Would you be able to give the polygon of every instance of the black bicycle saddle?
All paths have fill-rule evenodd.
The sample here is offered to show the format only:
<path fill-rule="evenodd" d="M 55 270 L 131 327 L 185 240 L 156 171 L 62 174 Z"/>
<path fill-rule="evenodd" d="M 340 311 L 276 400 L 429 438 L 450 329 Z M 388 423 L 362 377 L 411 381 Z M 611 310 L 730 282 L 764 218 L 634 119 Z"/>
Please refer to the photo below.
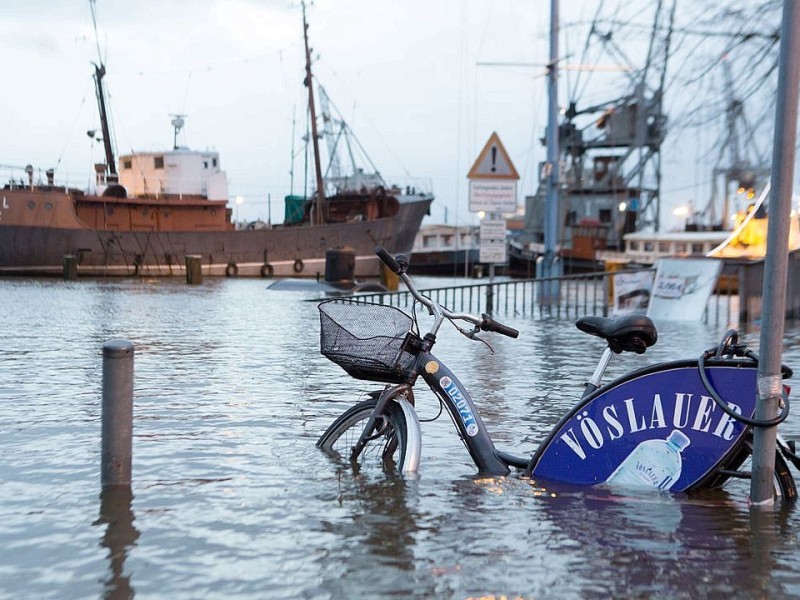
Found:
<path fill-rule="evenodd" d="M 647 348 L 655 344 L 657 340 L 657 330 L 652 320 L 644 315 L 627 315 L 613 318 L 607 317 L 587 316 L 579 318 L 576 322 L 576 327 L 582 331 L 605 339 L 613 352 L 618 353 L 627 352 L 644 353 Z"/>

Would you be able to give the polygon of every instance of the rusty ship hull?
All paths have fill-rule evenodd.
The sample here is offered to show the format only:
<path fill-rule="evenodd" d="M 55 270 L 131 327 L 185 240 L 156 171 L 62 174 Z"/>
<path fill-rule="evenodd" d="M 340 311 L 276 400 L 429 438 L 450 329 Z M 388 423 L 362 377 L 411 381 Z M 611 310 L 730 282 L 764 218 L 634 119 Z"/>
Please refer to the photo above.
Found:
<path fill-rule="evenodd" d="M 312 277 L 325 273 L 325 253 L 332 248 L 348 247 L 356 252 L 356 276 L 370 276 L 379 273 L 373 247 L 378 243 L 394 252 L 410 252 L 417 232 L 433 198 L 427 195 L 392 197 L 391 209 L 366 218 L 316 225 L 304 224 L 257 229 L 233 229 L 226 201 L 210 201 L 204 198 L 161 199 L 94 197 L 56 187 L 34 189 L 0 189 L 0 275 L 62 275 L 65 257 L 76 256 L 79 276 L 178 276 L 185 274 L 186 256 L 200 256 L 204 274 L 211 276 Z M 188 222 L 193 229 L 183 229 Z"/>

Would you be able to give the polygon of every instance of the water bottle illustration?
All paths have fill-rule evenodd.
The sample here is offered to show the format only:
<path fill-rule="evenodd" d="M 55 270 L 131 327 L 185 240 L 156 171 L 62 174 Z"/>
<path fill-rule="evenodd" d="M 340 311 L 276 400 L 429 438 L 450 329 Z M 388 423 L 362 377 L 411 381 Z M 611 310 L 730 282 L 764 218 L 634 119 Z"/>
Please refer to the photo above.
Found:
<path fill-rule="evenodd" d="M 670 489 L 680 477 L 682 468 L 682 450 L 690 444 L 690 439 L 679 430 L 673 430 L 665 440 L 647 440 L 639 444 L 606 480 L 607 484 L 632 487 L 650 487 L 665 491 Z"/>

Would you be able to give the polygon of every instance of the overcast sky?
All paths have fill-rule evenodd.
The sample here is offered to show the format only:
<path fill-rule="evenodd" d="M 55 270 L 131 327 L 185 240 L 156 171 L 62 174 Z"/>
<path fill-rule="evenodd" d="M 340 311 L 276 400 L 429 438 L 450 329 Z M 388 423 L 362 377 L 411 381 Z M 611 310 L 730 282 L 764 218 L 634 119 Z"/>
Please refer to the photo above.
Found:
<path fill-rule="evenodd" d="M 429 186 L 437 198 L 430 222 L 452 222 L 477 222 L 467 210 L 467 172 L 491 133 L 496 131 L 521 176 L 518 198 L 536 191 L 536 167 L 546 154 L 538 139 L 544 135 L 547 105 L 544 69 L 536 66 L 481 66 L 482 62 L 545 63 L 548 55 L 549 1 L 519 0 L 317 0 L 308 8 L 309 34 L 315 56 L 314 73 L 387 180 L 403 184 L 412 178 Z M 274 223 L 283 219 L 283 195 L 303 192 L 302 134 L 307 120 L 300 2 L 272 0 L 96 0 L 100 52 L 105 62 L 117 153 L 172 148 L 171 113 L 187 114 L 184 141 L 191 149 L 216 149 L 229 179 L 231 196 L 243 195 L 242 217 L 266 219 L 269 196 Z M 85 134 L 99 125 L 90 64 L 99 57 L 88 0 L 41 0 L 5 3 L 0 14 L 0 55 L 3 59 L 0 165 L 56 167 L 58 180 L 82 187 L 90 180 L 92 162 L 102 160 L 102 148 Z M 663 157 L 665 207 L 691 200 L 705 204 L 712 164 L 686 160 L 698 145 L 697 137 L 686 141 L 685 150 Z M 597 1 L 562 2 L 562 55 L 577 55 L 585 42 L 585 28 L 597 9 Z M 621 73 L 594 74 L 582 101 L 588 103 L 623 93 Z M 651 2 L 638 11 L 619 15 L 646 22 Z M 635 53 L 643 39 L 617 40 Z"/>

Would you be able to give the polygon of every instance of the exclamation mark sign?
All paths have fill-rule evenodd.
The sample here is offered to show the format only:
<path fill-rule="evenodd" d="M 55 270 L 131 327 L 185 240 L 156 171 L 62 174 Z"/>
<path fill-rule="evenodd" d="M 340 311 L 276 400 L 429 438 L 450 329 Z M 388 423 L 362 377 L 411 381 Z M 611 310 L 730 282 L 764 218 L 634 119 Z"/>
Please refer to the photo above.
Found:
<path fill-rule="evenodd" d="M 491 164 L 492 162 L 491 171 L 492 173 L 496 172 L 497 147 L 492 145 L 491 150 Z"/>

